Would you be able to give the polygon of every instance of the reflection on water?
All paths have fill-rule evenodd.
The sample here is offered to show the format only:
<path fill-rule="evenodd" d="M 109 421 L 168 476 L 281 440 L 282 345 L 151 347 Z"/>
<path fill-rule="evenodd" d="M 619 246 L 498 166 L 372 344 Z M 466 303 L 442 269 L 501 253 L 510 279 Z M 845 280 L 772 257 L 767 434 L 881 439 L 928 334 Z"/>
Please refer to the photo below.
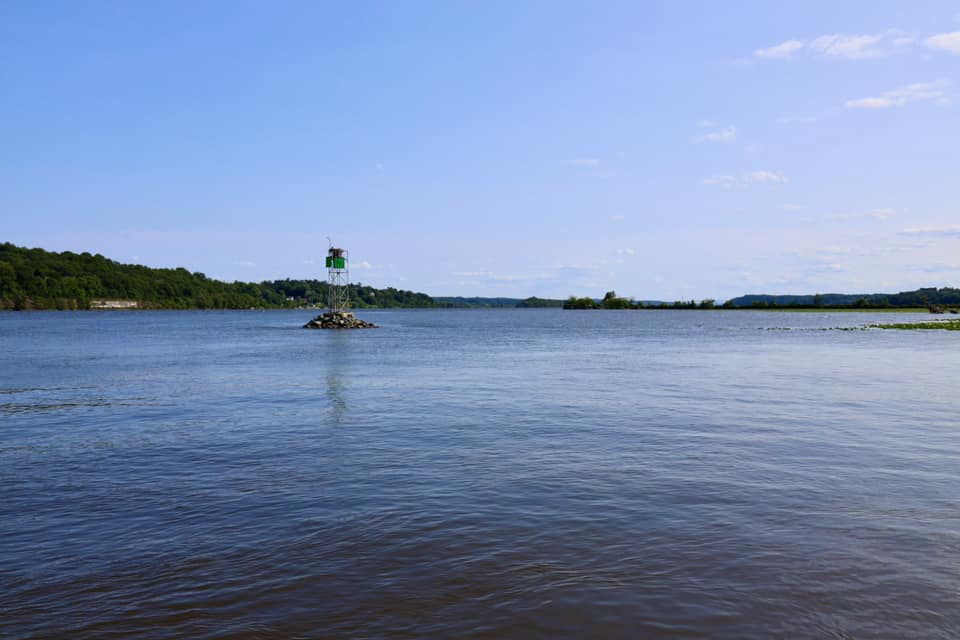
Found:
<path fill-rule="evenodd" d="M 344 393 L 344 387 L 345 379 L 341 373 L 332 371 L 327 373 L 326 380 L 326 391 L 331 411 L 332 426 L 341 426 L 344 417 L 347 411 L 347 406 Z"/>
<path fill-rule="evenodd" d="M 615 638 L 960 638 L 960 453 L 956 417 L 960 353 L 948 332 L 820 331 L 876 321 L 860 314 L 502 311 L 367 311 L 382 329 L 364 332 L 293 331 L 307 319 L 294 313 L 0 314 L 5 361 L 0 381 L 0 636 L 20 638 L 568 637 Z"/>
<path fill-rule="evenodd" d="M 344 391 L 347 377 L 347 370 L 350 345 L 349 337 L 344 331 L 330 330 L 328 339 L 326 340 L 327 356 L 324 363 L 326 371 L 326 386 L 325 390 L 331 411 L 331 426 L 340 427 L 347 411 L 346 398 Z"/>

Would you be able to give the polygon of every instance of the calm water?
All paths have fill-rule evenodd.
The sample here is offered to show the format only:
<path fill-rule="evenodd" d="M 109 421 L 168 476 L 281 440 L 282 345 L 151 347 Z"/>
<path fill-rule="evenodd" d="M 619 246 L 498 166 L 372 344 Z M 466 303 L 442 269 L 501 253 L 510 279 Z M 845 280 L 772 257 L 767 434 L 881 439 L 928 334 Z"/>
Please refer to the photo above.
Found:
<path fill-rule="evenodd" d="M 355 332 L 302 331 L 310 312 L 0 313 L 0 638 L 56 638 L 592 637 L 597 638 L 958 638 L 960 626 L 960 335 L 951 332 L 821 331 L 910 316 L 739 312 L 565 312 L 557 310 L 439 311 L 363 311 L 381 329 Z"/>

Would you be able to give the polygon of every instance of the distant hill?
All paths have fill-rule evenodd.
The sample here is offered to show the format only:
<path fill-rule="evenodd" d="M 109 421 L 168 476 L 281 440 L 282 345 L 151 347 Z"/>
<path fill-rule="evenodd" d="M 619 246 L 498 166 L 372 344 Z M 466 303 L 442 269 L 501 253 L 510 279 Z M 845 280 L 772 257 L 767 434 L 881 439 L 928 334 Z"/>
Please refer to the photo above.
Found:
<path fill-rule="evenodd" d="M 779 295 L 753 294 L 741 296 L 727 301 L 724 306 L 731 307 L 766 307 L 770 306 L 785 307 L 795 306 L 815 308 L 822 307 L 871 307 L 875 308 L 892 307 L 923 307 L 929 304 L 942 305 L 960 305 L 960 289 L 952 288 L 923 288 L 913 291 L 901 292 L 893 294 L 880 293 L 862 294 L 842 294 L 834 293 L 807 295 Z"/>
<path fill-rule="evenodd" d="M 449 296 L 440 296 L 432 298 L 438 306 L 453 308 L 509 308 L 560 307 L 564 304 L 562 300 L 549 299 L 530 297 L 524 299 L 503 297 L 471 297 Z"/>
<path fill-rule="evenodd" d="M 138 308 L 187 309 L 291 308 L 326 304 L 327 284 L 320 280 L 278 280 L 255 283 L 219 281 L 183 268 L 161 269 L 116 262 L 98 254 L 64 252 L 60 253 L 2 243 L 0 247 L 0 309 L 59 309 L 124 308 L 133 300 Z M 917 290 L 897 293 L 788 295 L 749 294 L 728 300 L 723 306 L 727 308 L 859 308 L 924 307 L 928 305 L 960 306 L 960 288 L 923 288 Z M 424 293 L 388 288 L 380 289 L 359 283 L 350 285 L 351 306 L 356 308 L 377 307 L 472 307 L 493 308 L 518 307 L 562 307 L 566 301 L 533 297 L 523 299 L 504 297 L 432 297 Z M 714 308 L 713 300 L 677 302 L 672 304 L 644 301 L 642 307 L 675 308 Z M 579 299 L 582 308 L 605 306 L 619 308 L 625 306 L 615 296 L 606 303 L 588 298 Z M 626 306 L 640 306 L 625 300 Z"/>
<path fill-rule="evenodd" d="M 515 307 L 522 300 L 518 298 L 494 297 L 471 297 L 449 296 L 436 296 L 433 299 L 438 306 L 455 308 L 478 307 Z"/>
<path fill-rule="evenodd" d="M 534 297 L 525 298 L 516 304 L 517 307 L 524 308 L 560 308 L 564 305 L 564 300 L 554 299 L 547 299 L 539 298 L 534 296 Z"/>
<path fill-rule="evenodd" d="M 138 307 L 164 309 L 229 309 L 293 307 L 324 304 L 327 296 L 327 282 L 316 280 L 280 280 L 256 283 L 224 282 L 208 278 L 201 272 L 191 272 L 184 268 L 162 269 L 119 263 L 98 254 L 64 252 L 60 253 L 20 247 L 4 242 L 0 247 L 0 309 L 88 309 L 92 306 L 106 306 L 101 301 L 136 301 Z M 436 306 L 427 294 L 390 288 L 378 289 L 358 283 L 351 286 L 351 306 L 360 308 L 372 306 L 390 307 Z"/>

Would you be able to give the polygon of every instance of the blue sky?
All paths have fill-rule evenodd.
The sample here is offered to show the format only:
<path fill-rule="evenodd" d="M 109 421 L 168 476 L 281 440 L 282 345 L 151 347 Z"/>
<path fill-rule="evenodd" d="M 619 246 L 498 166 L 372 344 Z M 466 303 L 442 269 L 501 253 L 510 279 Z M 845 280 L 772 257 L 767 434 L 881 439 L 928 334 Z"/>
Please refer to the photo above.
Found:
<path fill-rule="evenodd" d="M 608 290 L 643 299 L 724 298 L 746 293 L 895 291 L 923 286 L 960 286 L 960 5 L 956 2 L 388 2 L 380 3 L 256 2 L 9 2 L 0 5 L 0 240 L 49 249 L 98 252 L 124 262 L 187 268 L 230 281 L 322 276 L 327 235 L 352 252 L 352 280 L 443 295 L 601 295 Z"/>

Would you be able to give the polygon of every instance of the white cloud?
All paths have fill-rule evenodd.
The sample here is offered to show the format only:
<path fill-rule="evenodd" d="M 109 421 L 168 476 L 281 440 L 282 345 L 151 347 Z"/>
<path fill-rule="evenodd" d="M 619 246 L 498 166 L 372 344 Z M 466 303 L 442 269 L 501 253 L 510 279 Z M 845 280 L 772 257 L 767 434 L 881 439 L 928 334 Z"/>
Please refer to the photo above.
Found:
<path fill-rule="evenodd" d="M 898 29 L 891 29 L 879 34 L 825 34 L 809 40 L 788 40 L 772 47 L 754 50 L 754 55 L 763 58 L 789 58 L 802 53 L 813 56 L 836 59 L 857 60 L 876 58 L 891 53 L 894 48 L 903 48 L 913 44 L 916 40 L 914 36 Z"/>
<path fill-rule="evenodd" d="M 367 261 L 361 261 L 363 262 L 356 263 L 352 265 L 352 269 L 367 270 L 372 269 L 372 265 Z"/>
<path fill-rule="evenodd" d="M 636 253 L 634 249 L 630 248 L 626 248 L 624 249 L 617 249 L 616 252 L 619 255 L 628 255 L 632 256 Z"/>
<path fill-rule="evenodd" d="M 861 59 L 877 57 L 884 53 L 876 46 L 883 40 L 883 35 L 854 35 L 832 34 L 818 37 L 809 43 L 809 47 L 813 52 L 826 57 L 853 59 Z"/>
<path fill-rule="evenodd" d="M 960 264 L 954 263 L 938 263 L 934 264 L 917 266 L 914 270 L 930 273 L 943 273 L 960 272 Z"/>
<path fill-rule="evenodd" d="M 754 184 L 784 184 L 790 181 L 783 173 L 779 172 L 764 170 L 758 170 L 743 174 L 739 177 L 730 175 L 722 175 L 709 177 L 703 180 L 704 185 L 719 186 L 724 188 L 741 187 L 745 187 Z"/>
<path fill-rule="evenodd" d="M 713 176 L 703 180 L 704 185 L 719 186 L 726 188 L 730 188 L 737 185 L 739 182 L 736 177 L 729 175 L 723 175 L 719 176 Z"/>
<path fill-rule="evenodd" d="M 510 274 L 498 274 L 487 271 L 470 271 L 468 272 L 454 272 L 453 275 L 457 277 L 473 279 L 483 279 L 489 282 L 497 283 L 512 282 L 522 280 L 536 279 L 535 277 Z"/>
<path fill-rule="evenodd" d="M 249 261 L 238 261 L 234 263 L 237 265 L 249 268 L 253 268 L 257 266 L 255 262 Z"/>
<path fill-rule="evenodd" d="M 845 104 L 846 108 L 859 109 L 880 109 L 892 106 L 892 102 L 889 98 L 881 97 L 876 97 L 872 98 L 865 98 L 854 100 L 848 100 Z"/>
<path fill-rule="evenodd" d="M 951 225 L 905 228 L 901 234 L 913 236 L 928 236 L 951 237 L 960 237 L 960 224 L 955 224 Z"/>
<path fill-rule="evenodd" d="M 803 41 L 795 40 L 789 40 L 768 48 L 755 50 L 754 54 L 759 57 L 770 58 L 788 58 L 798 51 L 804 48 L 805 44 Z"/>
<path fill-rule="evenodd" d="M 817 121 L 817 118 L 812 116 L 787 116 L 778 118 L 777 121 L 782 124 L 799 124 L 812 123 Z"/>
<path fill-rule="evenodd" d="M 788 183 L 788 178 L 780 172 L 762 170 L 749 173 L 744 180 L 749 183 Z"/>
<path fill-rule="evenodd" d="M 600 165 L 600 160 L 596 158 L 583 157 L 573 159 L 570 163 L 575 166 L 586 167 L 595 167 Z"/>
<path fill-rule="evenodd" d="M 947 83 L 942 81 L 915 83 L 885 93 L 880 96 L 849 100 L 845 103 L 846 107 L 852 109 L 880 109 L 904 105 L 911 102 L 926 101 L 934 101 L 938 103 L 949 101 L 943 90 Z"/>
<path fill-rule="evenodd" d="M 717 122 L 710 120 L 702 120 L 697 123 L 697 127 L 704 128 L 712 128 L 718 126 Z"/>
<path fill-rule="evenodd" d="M 938 34 L 930 37 L 925 40 L 925 45 L 930 48 L 945 51 L 956 54 L 960 54 L 960 31 Z"/>
<path fill-rule="evenodd" d="M 793 211 L 797 211 L 803 209 L 802 205 L 792 204 L 782 204 L 779 208 L 784 210 Z"/>
<path fill-rule="evenodd" d="M 737 136 L 737 130 L 735 126 L 730 125 L 705 135 L 697 139 L 701 142 L 709 142 L 726 143 L 735 141 Z"/>
<path fill-rule="evenodd" d="M 879 208 L 862 212 L 839 214 L 830 217 L 834 220 L 854 220 L 861 219 L 884 220 L 896 215 L 896 210 L 889 208 Z"/>

